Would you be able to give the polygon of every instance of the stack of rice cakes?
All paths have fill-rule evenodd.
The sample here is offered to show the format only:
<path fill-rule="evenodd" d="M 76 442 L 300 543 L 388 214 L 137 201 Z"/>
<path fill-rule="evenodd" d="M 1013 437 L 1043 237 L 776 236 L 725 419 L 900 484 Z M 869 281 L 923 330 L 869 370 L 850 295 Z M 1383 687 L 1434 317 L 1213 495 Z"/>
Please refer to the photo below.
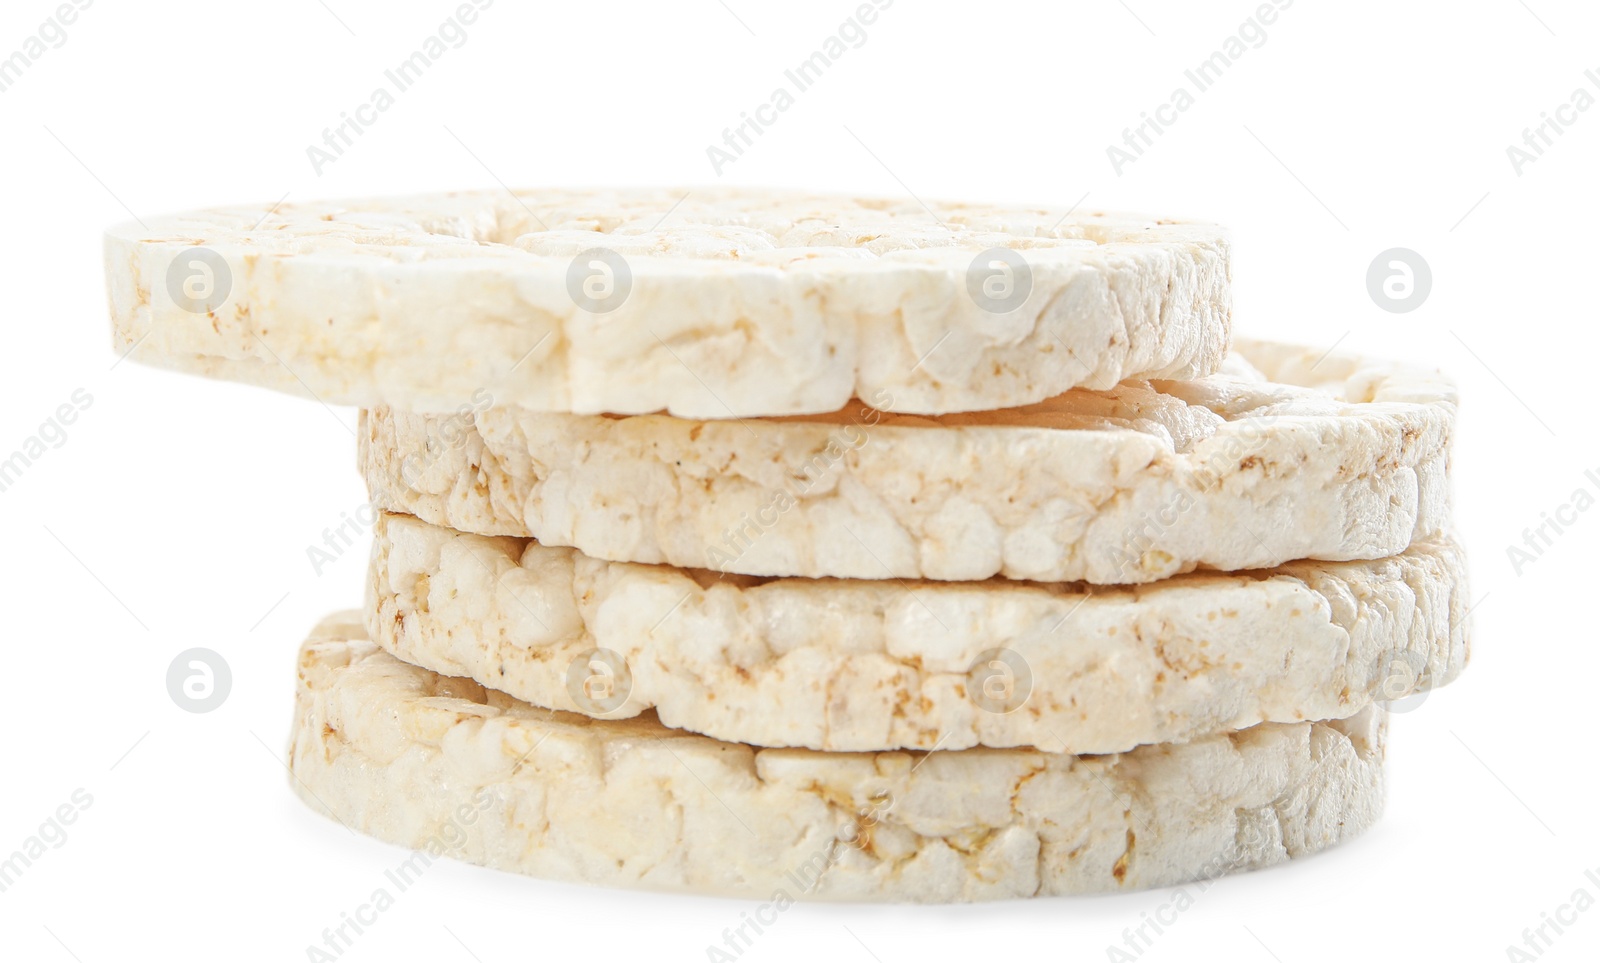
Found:
<path fill-rule="evenodd" d="M 1369 827 L 1382 811 L 1386 703 L 1451 682 L 1468 657 L 1464 559 L 1449 526 L 1448 462 L 1456 398 L 1445 378 L 1405 365 L 1231 337 L 1228 238 L 1214 225 L 1101 213 L 720 189 L 479 193 L 203 212 L 114 230 L 106 243 L 116 344 L 138 360 L 362 407 L 359 460 L 377 514 L 367 605 L 319 624 L 302 649 L 291 760 L 294 787 L 312 807 L 389 842 L 546 878 L 761 898 L 955 901 L 1132 890 L 1261 867 L 1326 848 Z"/>

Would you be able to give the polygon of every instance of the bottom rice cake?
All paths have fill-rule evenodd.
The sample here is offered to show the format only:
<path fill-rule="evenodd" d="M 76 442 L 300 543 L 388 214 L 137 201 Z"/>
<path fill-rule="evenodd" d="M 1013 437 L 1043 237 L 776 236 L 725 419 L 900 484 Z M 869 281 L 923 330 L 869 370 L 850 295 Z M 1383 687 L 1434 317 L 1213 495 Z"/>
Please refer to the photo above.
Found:
<path fill-rule="evenodd" d="M 444 856 L 553 880 L 726 895 L 785 904 L 804 899 L 948 902 L 1115 892 L 1173 885 L 1271 865 L 1330 847 L 1372 825 L 1382 809 L 1386 711 L 1376 705 L 1338 721 L 1277 724 L 1110 755 L 1071 755 L 1023 749 L 833 753 L 802 749 L 760 749 L 663 727 L 652 714 L 610 721 L 533 707 L 469 680 L 447 677 L 401 662 L 368 642 L 359 612 L 334 615 L 318 626 L 301 652 L 291 763 L 294 787 L 308 804 L 354 829 L 417 851 L 423 864 Z"/>

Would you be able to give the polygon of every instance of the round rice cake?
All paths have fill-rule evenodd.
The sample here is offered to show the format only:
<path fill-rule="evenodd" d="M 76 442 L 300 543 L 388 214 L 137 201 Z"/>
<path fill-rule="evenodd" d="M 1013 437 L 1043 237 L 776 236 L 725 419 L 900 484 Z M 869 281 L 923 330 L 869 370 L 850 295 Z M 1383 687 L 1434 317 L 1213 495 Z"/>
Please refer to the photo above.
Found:
<path fill-rule="evenodd" d="M 610 560 L 668 564 L 761 576 L 974 580 L 999 575 L 1014 579 L 1119 584 L 1150 582 L 1199 568 L 1229 571 L 1268 567 L 1299 559 L 1343 560 L 1384 558 L 1447 529 L 1450 512 L 1448 464 L 1456 407 L 1456 388 L 1440 374 L 1418 367 L 1262 342 L 1243 342 L 1225 373 L 1192 381 L 1126 383 L 1106 392 L 1077 390 L 1025 408 L 928 418 L 890 414 L 863 404 L 822 417 L 725 421 L 543 414 L 481 402 L 449 415 L 420 415 L 389 409 L 364 412 L 359 458 L 374 505 L 475 534 L 529 537 Z"/>
<path fill-rule="evenodd" d="M 107 236 L 106 257 L 115 347 L 143 362 L 305 394 L 326 402 L 446 412 L 488 393 L 497 403 L 546 412 L 669 413 L 694 419 L 835 411 L 860 396 L 902 412 L 935 413 L 1027 405 L 1081 384 L 1109 385 L 1127 378 L 1188 378 L 1213 372 L 1225 353 L 1231 320 L 1229 241 L 1216 225 L 1053 207 L 1016 207 L 819 195 L 745 188 L 476 192 L 210 210 L 119 226 Z"/>
<path fill-rule="evenodd" d="M 1151 743 L 1178 743 L 1267 721 L 1291 722 L 1348 716 L 1375 701 L 1390 701 L 1451 682 L 1468 661 L 1468 594 L 1463 553 L 1450 539 L 1421 542 L 1396 557 L 1377 561 L 1292 564 L 1248 574 L 1185 575 L 1155 585 L 1109 588 L 993 581 L 974 583 L 788 579 L 772 580 L 601 560 L 523 539 L 466 535 L 402 515 L 378 517 L 368 586 L 367 623 L 371 639 L 404 662 L 472 680 L 538 706 L 616 720 L 654 711 L 665 725 L 753 745 L 839 751 L 1027 746 L 1054 753 L 1105 753 Z"/>
<path fill-rule="evenodd" d="M 352 828 L 416 852 L 399 872 L 419 871 L 441 856 L 560 881 L 718 894 L 786 906 L 806 899 L 941 902 L 1117 892 L 1172 885 L 1267 866 L 1322 850 L 1367 829 L 1382 811 L 1386 714 L 1373 707 L 1343 721 L 1264 725 L 1179 746 L 1150 746 L 1122 755 L 1075 756 L 1020 750 L 838 754 L 725 743 L 664 727 L 650 717 L 610 722 L 534 708 L 469 681 L 444 677 L 393 659 L 363 640 L 354 612 L 321 624 L 301 652 L 291 757 L 292 786 L 309 805 Z"/>

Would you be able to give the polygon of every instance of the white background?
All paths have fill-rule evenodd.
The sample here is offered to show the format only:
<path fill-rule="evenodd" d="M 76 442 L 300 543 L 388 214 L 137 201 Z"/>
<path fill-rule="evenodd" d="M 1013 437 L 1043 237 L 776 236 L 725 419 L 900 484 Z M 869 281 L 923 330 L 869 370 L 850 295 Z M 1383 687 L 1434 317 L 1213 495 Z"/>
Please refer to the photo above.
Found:
<path fill-rule="evenodd" d="M 0 499 L 5 597 L 5 735 L 0 854 L 11 852 L 80 787 L 94 798 L 67 835 L 0 897 L 0 957 L 19 960 L 299 960 L 406 855 L 312 814 L 290 794 L 283 763 L 297 643 L 321 614 L 360 602 L 364 544 L 316 577 L 305 550 L 365 499 L 353 468 L 353 413 L 249 388 L 112 363 L 101 274 L 100 231 L 130 217 L 225 203 L 494 186 L 717 182 L 705 150 L 839 26 L 854 2 L 770 4 L 756 0 L 523 4 L 502 0 L 344 156 L 317 176 L 305 150 L 440 25 L 454 1 L 100 2 L 0 98 L 0 267 L 6 324 L 0 359 L 0 455 L 18 448 L 79 387 L 94 404 Z M 1477 655 L 1463 680 L 1396 722 L 1388 816 L 1370 834 L 1323 857 L 1216 885 L 1143 956 L 1148 960 L 1508 959 L 1507 946 L 1573 895 L 1600 861 L 1594 809 L 1597 509 L 1587 513 L 1519 577 L 1505 551 L 1600 470 L 1595 422 L 1598 106 L 1518 175 L 1505 149 L 1600 71 L 1600 8 L 1574 0 L 1297 3 L 1143 156 L 1117 176 L 1105 153 L 1252 13 L 1252 1 L 898 2 L 721 180 L 890 194 L 1071 203 L 1213 218 L 1234 228 L 1239 330 L 1434 362 L 1458 378 L 1464 399 L 1454 466 L 1459 528 L 1473 554 Z M 702 959 L 749 903 L 580 888 L 440 863 L 344 955 L 349 960 Z M 871 961 L 1028 957 L 1097 961 L 1166 896 L 1147 894 L 964 907 L 800 906 L 783 915 L 744 959 Z M 1433 267 L 1433 293 L 1418 311 L 1391 315 L 1368 298 L 1364 274 L 1377 252 L 1399 245 L 1419 251 Z M 235 677 L 228 702 L 204 716 L 179 710 L 164 685 L 169 660 L 192 645 L 223 652 Z M 19 48 L 55 8 L 48 0 L 9 0 L 0 11 L 0 58 Z M 1600 909 L 1588 910 L 1543 959 L 1593 960 L 1600 945 Z"/>

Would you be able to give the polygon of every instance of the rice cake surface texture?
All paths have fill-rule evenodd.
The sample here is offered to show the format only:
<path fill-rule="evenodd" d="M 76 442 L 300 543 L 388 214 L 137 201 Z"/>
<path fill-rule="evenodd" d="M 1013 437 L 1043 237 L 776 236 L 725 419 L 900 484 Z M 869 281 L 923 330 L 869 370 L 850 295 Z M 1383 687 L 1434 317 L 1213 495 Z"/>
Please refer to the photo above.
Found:
<path fill-rule="evenodd" d="M 535 705 L 615 720 L 654 710 L 665 725 L 755 745 L 842 751 L 1027 746 L 1057 753 L 1106 753 L 1149 743 L 1182 742 L 1267 721 L 1292 722 L 1349 716 L 1374 701 L 1390 701 L 1453 681 L 1469 653 L 1468 594 L 1463 552 L 1449 539 L 1421 543 L 1397 557 L 1372 562 L 1298 563 L 1249 574 L 1180 576 L 1154 585 L 1113 589 L 1019 583 L 911 583 L 888 580 L 763 580 L 601 560 L 523 540 L 466 535 L 403 516 L 383 515 L 376 522 L 366 621 L 373 640 L 401 660 L 503 691 Z"/>
<path fill-rule="evenodd" d="M 1386 715 L 1372 708 L 1344 721 L 1262 726 L 1177 747 L 1149 747 L 1118 756 L 1063 756 L 1020 750 L 850 754 L 751 748 L 668 729 L 649 719 L 603 721 L 538 710 L 465 680 L 445 678 L 395 660 L 364 641 L 354 612 L 320 625 L 300 654 L 296 717 L 290 757 L 294 788 L 307 803 L 351 828 L 412 849 L 555 880 L 726 895 L 749 899 L 948 902 L 1130 891 L 1262 867 L 1323 850 L 1366 829 L 1381 814 Z"/>
<path fill-rule="evenodd" d="M 1080 384 L 1108 385 L 1127 378 L 1189 378 L 1213 372 L 1225 353 L 1231 322 L 1229 241 L 1216 225 L 1055 207 L 1010 207 L 819 195 L 742 188 L 461 193 L 194 212 L 115 228 L 107 235 L 105 252 L 115 349 L 147 363 L 314 396 L 322 402 L 446 412 L 484 397 L 538 411 L 640 413 L 722 418 L 834 411 L 860 396 L 897 411 L 937 413 L 1031 404 Z"/>
<path fill-rule="evenodd" d="M 1439 373 L 1418 367 L 1263 342 L 1243 342 L 1225 374 L 1184 382 L 1127 383 L 1107 392 L 1079 390 L 1027 408 L 930 418 L 888 414 L 861 404 L 826 417 L 697 421 L 660 416 L 609 417 L 544 414 L 497 406 L 487 397 L 450 415 L 428 416 L 387 409 L 363 413 L 359 460 L 375 505 L 467 532 L 528 537 L 578 548 L 592 557 L 770 576 L 976 580 L 990 577 L 1117 584 L 1150 582 L 1202 567 L 1232 572 L 1305 559 L 1382 559 L 1449 527 L 1448 465 L 1456 408 L 1456 388 Z"/>

